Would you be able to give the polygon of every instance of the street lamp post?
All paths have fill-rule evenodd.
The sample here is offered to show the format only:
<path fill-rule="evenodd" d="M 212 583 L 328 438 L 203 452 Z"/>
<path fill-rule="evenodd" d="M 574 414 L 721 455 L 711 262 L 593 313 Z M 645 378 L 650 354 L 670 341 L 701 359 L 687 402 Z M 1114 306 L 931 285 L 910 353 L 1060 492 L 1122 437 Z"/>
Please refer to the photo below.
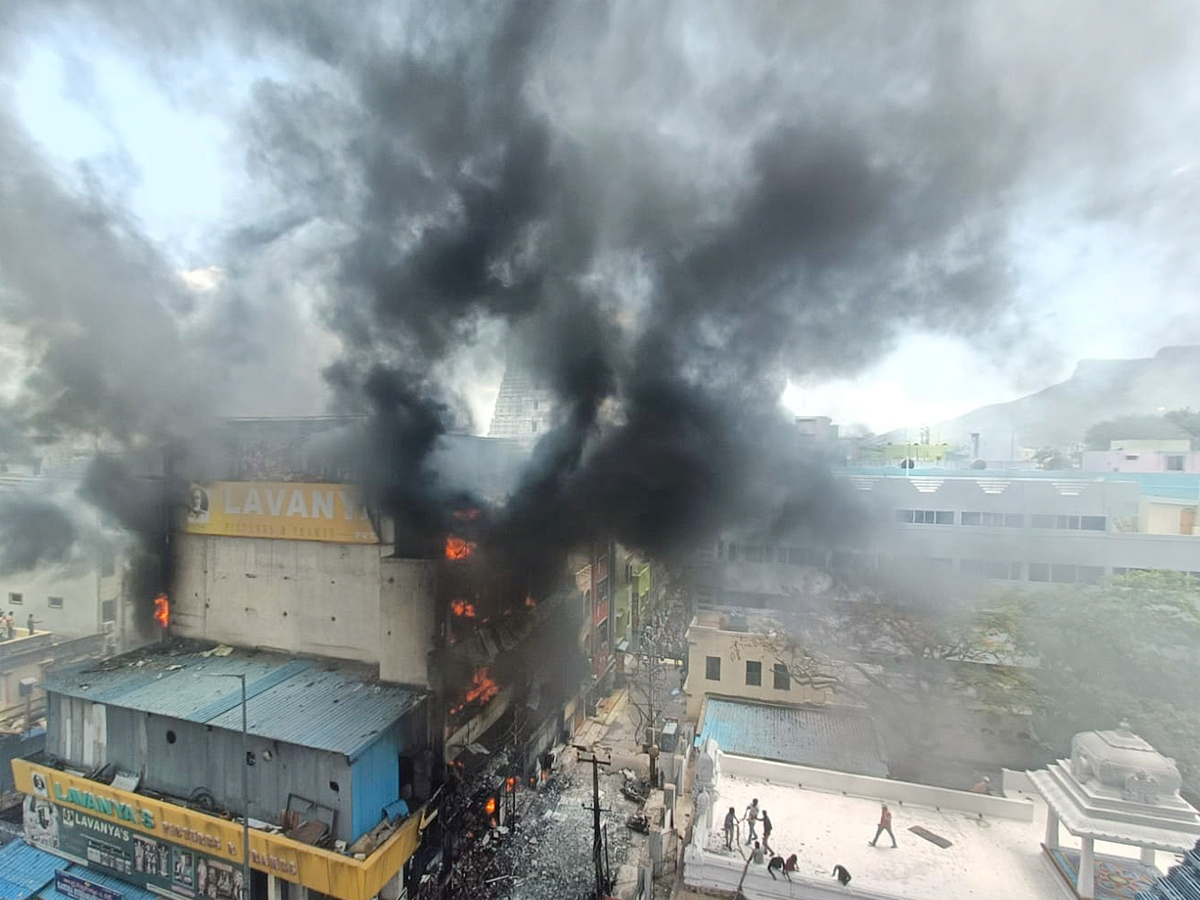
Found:
<path fill-rule="evenodd" d="M 241 749 L 242 753 L 241 768 L 242 773 L 241 782 L 242 793 L 243 833 L 243 896 L 240 900 L 251 900 L 251 874 L 249 844 L 249 803 L 248 772 L 249 764 L 246 677 L 244 673 L 201 673 L 205 677 L 220 678 L 218 677 L 236 678 L 240 681 L 242 722 L 241 739 Z"/>

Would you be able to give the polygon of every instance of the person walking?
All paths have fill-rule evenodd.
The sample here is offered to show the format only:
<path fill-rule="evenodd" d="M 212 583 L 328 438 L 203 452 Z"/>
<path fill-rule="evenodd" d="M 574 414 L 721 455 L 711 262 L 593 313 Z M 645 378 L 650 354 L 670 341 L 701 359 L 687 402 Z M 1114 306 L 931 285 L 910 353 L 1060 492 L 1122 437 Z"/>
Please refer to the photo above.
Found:
<path fill-rule="evenodd" d="M 893 847 L 898 846 L 892 828 L 892 814 L 886 804 L 881 804 L 881 814 L 874 839 L 870 841 L 870 845 L 874 847 L 881 834 L 886 831 L 893 842 Z"/>
<path fill-rule="evenodd" d="M 35 621 L 32 613 L 28 616 L 27 623 L 27 629 L 30 636 L 34 635 Z"/>
<path fill-rule="evenodd" d="M 755 840 L 751 857 L 751 861 L 755 864 L 763 864 L 764 860 L 764 855 L 763 850 L 759 842 Z"/>
<path fill-rule="evenodd" d="M 764 809 L 761 814 L 762 828 L 763 837 L 762 840 L 764 851 L 769 853 L 773 852 L 770 847 L 769 842 L 773 826 L 766 810 Z"/>
<path fill-rule="evenodd" d="M 727 850 L 732 850 L 732 845 L 734 841 L 738 822 L 735 807 L 731 806 L 724 820 L 725 845 Z"/>
<path fill-rule="evenodd" d="M 744 819 L 748 824 L 748 837 L 746 843 L 747 845 L 756 840 L 757 836 L 756 826 L 759 816 L 759 811 L 758 800 L 756 797 L 747 808 L 745 814 Z"/>

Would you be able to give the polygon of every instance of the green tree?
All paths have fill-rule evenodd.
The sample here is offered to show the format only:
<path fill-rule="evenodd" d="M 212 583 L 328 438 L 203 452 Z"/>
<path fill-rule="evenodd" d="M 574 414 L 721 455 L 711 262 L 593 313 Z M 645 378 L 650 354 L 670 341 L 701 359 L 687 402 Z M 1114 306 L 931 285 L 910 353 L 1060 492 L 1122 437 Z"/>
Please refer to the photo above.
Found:
<path fill-rule="evenodd" d="M 1101 584 L 1016 597 L 1019 627 L 1014 633 L 1020 650 L 1036 661 L 1037 703 L 1034 727 L 1053 756 L 1066 753 L 1072 735 L 1081 731 L 1113 728 L 1123 719 L 1161 752 L 1176 759 L 1187 783 L 1195 790 L 1200 783 L 1200 701 L 1196 698 L 1200 679 L 1200 584 L 1184 573 L 1160 572 L 1133 572 Z"/>
<path fill-rule="evenodd" d="M 1059 470 L 1073 468 L 1073 463 L 1070 456 L 1054 448 L 1044 447 L 1037 450 L 1032 458 L 1039 468 L 1047 470 Z"/>
<path fill-rule="evenodd" d="M 1034 705 L 1034 684 L 1027 669 L 1012 665 L 1019 607 L 1010 603 L 980 604 L 963 599 L 951 579 L 925 572 L 861 576 L 853 586 L 840 588 L 835 599 L 818 600 L 784 588 L 791 601 L 777 629 L 753 639 L 767 647 L 777 663 L 787 666 L 793 682 L 833 691 L 842 698 L 863 707 L 883 729 L 893 777 L 927 781 L 931 760 L 953 758 L 969 749 L 988 715 L 1026 715 Z"/>
<path fill-rule="evenodd" d="M 1200 439 L 1200 414 L 1185 408 L 1171 411 L 1158 415 L 1126 415 L 1095 423 L 1086 431 L 1085 444 L 1090 450 L 1109 450 L 1112 442 L 1125 439 L 1164 440 L 1189 438 L 1195 441 Z"/>

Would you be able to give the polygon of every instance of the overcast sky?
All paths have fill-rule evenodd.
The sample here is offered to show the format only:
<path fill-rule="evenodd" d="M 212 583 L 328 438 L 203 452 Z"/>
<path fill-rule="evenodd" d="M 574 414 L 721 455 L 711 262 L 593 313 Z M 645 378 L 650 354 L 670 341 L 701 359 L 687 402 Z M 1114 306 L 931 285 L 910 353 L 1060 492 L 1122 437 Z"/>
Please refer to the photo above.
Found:
<path fill-rule="evenodd" d="M 1191 204 L 1200 167 L 1195 94 L 1200 78 L 1193 46 L 1194 16 L 1178 19 L 1181 45 L 1162 51 L 1171 64 L 1153 76 L 1160 90 L 1133 97 L 1132 108 L 1146 114 L 1133 120 L 1112 170 L 1120 182 L 1116 197 L 1095 197 L 1099 204 L 1117 203 L 1116 214 L 1098 216 L 1089 208 L 1089 181 L 1023 185 L 1022 202 L 1012 210 L 1009 237 L 1012 294 L 1009 315 L 1020 322 L 1030 342 L 1009 348 L 988 347 L 989 336 L 962 337 L 910 332 L 883 343 L 876 363 L 849 377 L 792 377 L 782 399 L 789 408 L 881 430 L 936 422 L 980 405 L 1012 398 L 1066 377 L 1081 358 L 1145 356 L 1166 344 L 1200 342 L 1200 318 L 1195 316 L 1194 267 L 1190 267 Z M 84 190 L 85 172 L 111 201 L 120 204 L 180 272 L 197 271 L 189 278 L 202 299 L 228 258 L 228 232 L 252 219 L 258 196 L 243 140 L 246 113 L 257 84 L 297 82 L 296 60 L 269 48 L 250 55 L 215 37 L 183 65 L 140 57 L 120 33 L 96 27 L 97 16 L 85 6 L 19 20 L 9 41 L 10 63 L 2 74 L 11 90 L 12 111 L 55 173 L 70 190 Z M 258 397 L 238 406 L 237 413 L 280 414 L 320 412 L 319 381 L 312 375 L 337 352 L 337 340 L 316 333 L 305 340 L 311 369 L 298 375 L 311 390 Z M 1062 45 L 1064 79 L 1138 63 L 1145 46 L 1123 50 L 1120 33 L 1081 47 L 1082 58 L 1072 59 L 1073 46 Z M 479 431 L 486 432 L 498 371 L 495 365 L 465 362 L 458 370 Z M 721 56 L 736 52 L 698 22 L 686 23 L 700 34 L 698 52 Z M 292 295 L 304 328 L 317 331 L 300 290 Z M 1147 25 L 1151 56 L 1163 16 Z M 1078 12 L 1101 11 L 1113 4 L 1070 4 Z M 257 288 L 268 292 L 278 287 L 265 280 Z M 1087 56 L 1112 50 L 1113 58 Z"/>

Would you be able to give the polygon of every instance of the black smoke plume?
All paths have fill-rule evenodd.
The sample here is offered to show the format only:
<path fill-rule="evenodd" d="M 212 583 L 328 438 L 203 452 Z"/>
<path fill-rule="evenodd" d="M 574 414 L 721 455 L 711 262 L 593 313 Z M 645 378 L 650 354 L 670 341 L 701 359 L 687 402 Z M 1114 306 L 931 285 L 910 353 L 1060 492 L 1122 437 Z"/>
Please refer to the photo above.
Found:
<path fill-rule="evenodd" d="M 511 355 L 555 391 L 556 425 L 539 443 L 511 501 L 491 516 L 491 543 L 522 559 L 602 534 L 657 552 L 736 524 L 836 537 L 855 523 L 833 481 L 794 447 L 776 402 L 788 378 L 855 374 L 913 327 L 970 336 L 990 358 L 1022 357 L 1027 336 L 1009 313 L 1021 285 L 1014 265 L 1013 223 L 1071 188 L 1089 194 L 1088 209 L 1119 219 L 1130 200 L 1142 124 L 1153 124 L 1192 50 L 1195 17 L 1186 4 L 1097 11 L 1092 4 L 917 3 L 869 8 L 815 3 L 487 3 L 161 2 L 116 4 L 29 2 L 0 19 L 12 34 L 70 21 L 125 51 L 183 104 L 204 105 L 193 81 L 180 88 L 179 69 L 236 58 L 267 63 L 244 101 L 213 81 L 216 110 L 237 126 L 252 184 L 221 249 L 228 283 L 203 302 L 181 291 L 167 264 L 111 198 L 68 196 L 10 122 L 0 122 L 4 197 L 0 201 L 0 264 L 8 291 L 4 320 L 30 336 L 30 373 L 15 409 L 24 426 L 60 434 L 102 429 L 130 447 L 192 438 L 195 420 L 291 389 L 324 357 L 299 338 L 294 304 L 317 310 L 340 347 L 326 373 L 337 411 L 369 414 L 368 442 L 356 451 L 370 495 L 397 518 L 401 547 L 432 553 L 462 490 L 433 464 L 441 435 L 468 426 L 460 374 Z"/>
<path fill-rule="evenodd" d="M 0 573 L 7 574 L 29 571 L 45 565 L 60 565 L 69 562 L 78 534 L 76 524 L 58 504 L 38 496 L 22 494 L 0 495 Z"/>

